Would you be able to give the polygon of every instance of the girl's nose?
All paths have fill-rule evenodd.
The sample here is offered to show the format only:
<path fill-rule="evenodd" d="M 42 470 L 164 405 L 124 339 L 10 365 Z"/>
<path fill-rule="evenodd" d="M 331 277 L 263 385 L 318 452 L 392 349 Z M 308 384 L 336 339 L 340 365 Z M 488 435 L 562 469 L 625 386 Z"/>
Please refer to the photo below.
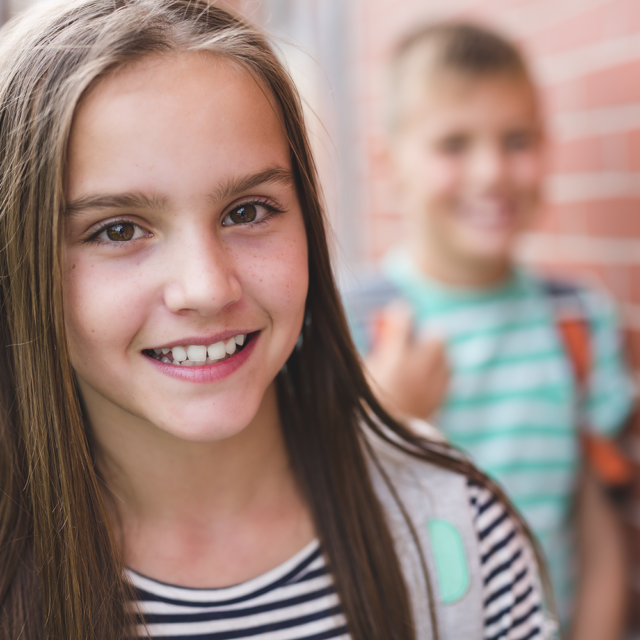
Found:
<path fill-rule="evenodd" d="M 184 237 L 181 249 L 178 253 L 172 248 L 173 254 L 165 263 L 169 271 L 164 295 L 166 307 L 175 313 L 191 312 L 204 316 L 212 316 L 241 299 L 242 287 L 236 273 L 234 261 L 229 249 L 208 234 L 194 234 L 188 239 Z"/>

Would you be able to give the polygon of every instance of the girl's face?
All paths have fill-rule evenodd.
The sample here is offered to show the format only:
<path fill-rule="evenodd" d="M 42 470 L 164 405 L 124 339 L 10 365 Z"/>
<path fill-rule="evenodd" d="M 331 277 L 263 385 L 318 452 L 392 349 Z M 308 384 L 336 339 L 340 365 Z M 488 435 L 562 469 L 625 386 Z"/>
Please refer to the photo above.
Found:
<path fill-rule="evenodd" d="M 289 147 L 273 103 L 250 75 L 207 53 L 188 53 L 150 58 L 108 76 L 91 89 L 77 109 L 69 144 L 67 198 L 63 254 L 65 318 L 71 359 L 89 417 L 121 421 L 142 420 L 187 441 L 210 441 L 233 435 L 248 425 L 257 413 L 265 392 L 294 348 L 303 320 L 308 281 L 306 233 L 292 178 Z"/>

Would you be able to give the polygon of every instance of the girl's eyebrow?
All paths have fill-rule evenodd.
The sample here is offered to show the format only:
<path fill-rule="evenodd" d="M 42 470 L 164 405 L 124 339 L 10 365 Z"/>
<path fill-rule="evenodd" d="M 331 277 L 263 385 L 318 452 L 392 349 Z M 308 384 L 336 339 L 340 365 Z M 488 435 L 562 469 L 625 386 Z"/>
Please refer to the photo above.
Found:
<path fill-rule="evenodd" d="M 132 193 L 110 194 L 100 194 L 93 196 L 83 196 L 66 204 L 65 211 L 65 215 L 74 216 L 92 209 L 121 209 L 125 208 L 134 209 L 162 209 L 166 208 L 167 198 L 155 195 L 149 196 L 139 192 L 130 192 Z"/>
<path fill-rule="evenodd" d="M 92 209 L 150 209 L 161 210 L 167 207 L 168 199 L 162 196 L 154 195 L 150 196 L 139 192 L 116 194 L 100 194 L 93 196 L 84 196 L 69 202 L 65 208 L 65 215 L 74 216 Z M 246 191 L 264 184 L 279 183 L 288 187 L 293 187 L 294 181 L 291 171 L 277 165 L 256 173 L 227 179 L 215 192 L 211 198 L 215 204 L 230 199 Z"/>
<path fill-rule="evenodd" d="M 281 184 L 287 187 L 291 187 L 295 184 L 291 171 L 279 165 L 275 165 L 264 170 L 253 174 L 227 179 L 216 191 L 211 198 L 215 204 L 231 199 L 244 192 L 264 184 Z"/>

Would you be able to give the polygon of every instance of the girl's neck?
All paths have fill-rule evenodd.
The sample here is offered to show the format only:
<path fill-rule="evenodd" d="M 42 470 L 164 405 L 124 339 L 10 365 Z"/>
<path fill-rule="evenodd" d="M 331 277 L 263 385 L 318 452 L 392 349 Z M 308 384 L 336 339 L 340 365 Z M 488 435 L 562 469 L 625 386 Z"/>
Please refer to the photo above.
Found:
<path fill-rule="evenodd" d="M 275 389 L 273 384 L 266 393 L 259 411 L 250 425 L 235 436 L 215 442 L 197 443 L 181 441 L 146 423 L 125 426 L 92 421 L 99 470 L 105 482 L 105 496 L 113 514 L 112 520 L 127 565 L 136 571 L 162 581 L 192 587 L 212 587 L 227 586 L 255 577 L 284 561 L 306 545 L 315 535 L 311 519 L 292 472 L 280 426 Z"/>

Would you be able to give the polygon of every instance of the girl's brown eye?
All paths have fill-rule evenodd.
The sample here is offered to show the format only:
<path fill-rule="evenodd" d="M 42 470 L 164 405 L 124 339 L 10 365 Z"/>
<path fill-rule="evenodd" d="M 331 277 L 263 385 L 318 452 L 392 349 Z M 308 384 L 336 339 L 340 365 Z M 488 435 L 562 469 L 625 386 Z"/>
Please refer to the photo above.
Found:
<path fill-rule="evenodd" d="M 115 242 L 121 242 L 130 240 L 133 238 L 135 231 L 135 226 L 131 223 L 117 223 L 107 228 L 106 232 L 109 239 Z"/>
<path fill-rule="evenodd" d="M 252 222 L 257 218 L 257 211 L 255 206 L 250 204 L 247 204 L 239 206 L 230 212 L 229 217 L 234 224 L 244 224 Z"/>

